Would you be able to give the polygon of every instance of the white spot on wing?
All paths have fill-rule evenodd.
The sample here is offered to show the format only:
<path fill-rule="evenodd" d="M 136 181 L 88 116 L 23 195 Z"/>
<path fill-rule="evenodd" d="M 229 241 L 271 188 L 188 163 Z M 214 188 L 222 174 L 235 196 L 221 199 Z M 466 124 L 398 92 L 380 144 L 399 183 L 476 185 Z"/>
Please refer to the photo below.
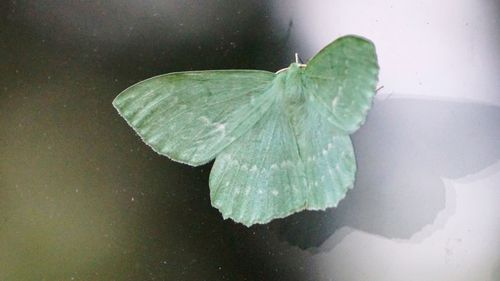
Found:
<path fill-rule="evenodd" d="M 218 124 L 216 127 L 217 132 L 218 131 L 222 131 L 223 133 L 225 130 L 225 124 Z"/>
<path fill-rule="evenodd" d="M 333 98 L 332 103 L 332 108 L 335 108 L 337 106 L 338 100 L 338 96 L 337 96 Z"/>
<path fill-rule="evenodd" d="M 272 190 L 272 195 L 277 196 L 279 193 L 277 190 Z"/>
<path fill-rule="evenodd" d="M 201 116 L 197 119 L 202 122 L 206 125 L 209 125 L 210 124 L 210 120 L 206 117 L 205 116 Z"/>

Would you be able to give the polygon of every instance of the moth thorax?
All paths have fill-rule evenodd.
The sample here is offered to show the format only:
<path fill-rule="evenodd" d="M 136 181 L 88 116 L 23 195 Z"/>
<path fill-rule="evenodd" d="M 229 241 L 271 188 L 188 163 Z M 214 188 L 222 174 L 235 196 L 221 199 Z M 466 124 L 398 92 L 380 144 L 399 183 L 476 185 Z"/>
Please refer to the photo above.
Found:
<path fill-rule="evenodd" d="M 303 69 L 299 67 L 299 65 L 295 63 L 292 63 L 289 68 L 286 74 L 284 92 L 285 103 L 291 105 L 302 105 L 305 101 L 303 90 L 302 75 L 303 77 Z"/>

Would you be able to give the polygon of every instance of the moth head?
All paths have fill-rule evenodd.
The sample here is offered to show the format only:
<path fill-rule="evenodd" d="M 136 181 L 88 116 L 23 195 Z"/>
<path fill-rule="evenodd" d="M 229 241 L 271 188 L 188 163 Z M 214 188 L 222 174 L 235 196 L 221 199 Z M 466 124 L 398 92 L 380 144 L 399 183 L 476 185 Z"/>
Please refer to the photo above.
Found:
<path fill-rule="evenodd" d="M 306 68 L 307 65 L 305 64 L 300 63 L 296 62 L 292 62 L 289 67 L 281 69 L 276 72 L 276 74 L 278 74 L 285 71 L 296 70 L 302 69 L 302 70 Z"/>

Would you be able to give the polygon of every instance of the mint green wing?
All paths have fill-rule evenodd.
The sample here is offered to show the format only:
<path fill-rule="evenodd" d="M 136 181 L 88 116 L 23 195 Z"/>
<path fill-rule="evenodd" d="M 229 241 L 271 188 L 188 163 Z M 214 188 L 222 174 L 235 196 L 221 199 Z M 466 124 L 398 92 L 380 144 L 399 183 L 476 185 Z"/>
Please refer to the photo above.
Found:
<path fill-rule="evenodd" d="M 296 144 L 293 131 L 289 126 L 285 115 L 276 102 L 271 107 L 257 124 L 245 134 L 225 149 L 218 155 L 212 168 L 209 181 L 211 202 L 214 207 L 218 208 L 224 218 L 230 218 L 247 226 L 257 223 L 266 223 L 273 219 L 283 217 L 306 208 L 305 193 L 307 184 L 301 159 Z"/>
<path fill-rule="evenodd" d="M 373 97 L 375 93 L 379 70 L 374 44 L 363 38 L 355 36 L 345 36 L 336 40 L 324 48 L 315 56 L 311 60 L 306 67 L 304 83 L 309 96 L 319 104 L 319 108 L 326 118 L 340 129 L 349 134 L 355 131 L 364 123 L 367 113 L 371 106 Z"/>
<path fill-rule="evenodd" d="M 310 102 L 306 106 L 307 112 L 302 124 L 299 125 L 301 129 L 296 130 L 297 134 L 296 139 L 302 158 L 304 165 L 304 169 L 308 184 L 307 189 L 307 209 L 318 210 L 324 210 L 325 208 L 334 207 L 345 197 L 348 190 L 352 188 L 354 184 L 356 169 L 356 164 L 353 146 L 350 137 L 340 130 L 333 124 L 325 119 L 323 115 L 319 113 L 318 105 Z"/>
<path fill-rule="evenodd" d="M 308 101 L 291 115 L 288 109 L 278 97 L 273 104 L 258 123 L 244 135 L 221 152 L 217 157 L 210 175 L 210 192 L 212 204 L 219 209 L 224 218 L 229 218 L 248 226 L 258 223 L 266 223 L 275 218 L 281 218 L 305 209 L 318 210 L 336 206 L 353 184 L 356 167 L 353 150 L 350 138 L 320 114 L 314 102 Z M 279 86 L 270 91 L 279 97 Z"/>
<path fill-rule="evenodd" d="M 195 166 L 209 162 L 223 149 L 250 129 L 262 116 L 270 104 L 270 96 L 266 92 L 276 74 L 265 71 L 241 70 L 221 70 L 219 71 L 199 71 L 172 73 L 151 78 L 135 84 L 118 95 L 113 102 L 114 106 L 126 121 L 153 150 L 178 162 L 184 163 Z"/>

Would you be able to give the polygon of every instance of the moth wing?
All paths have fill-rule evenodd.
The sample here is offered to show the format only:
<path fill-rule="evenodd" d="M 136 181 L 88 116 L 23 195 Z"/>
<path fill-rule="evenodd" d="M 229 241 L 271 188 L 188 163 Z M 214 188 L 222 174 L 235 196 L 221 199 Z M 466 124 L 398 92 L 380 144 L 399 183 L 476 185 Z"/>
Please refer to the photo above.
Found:
<path fill-rule="evenodd" d="M 345 36 L 336 40 L 324 48 L 315 56 L 311 59 L 306 68 L 304 81 L 306 93 L 319 104 L 322 111 L 330 122 L 334 124 L 340 129 L 349 134 L 355 131 L 364 123 L 367 113 L 371 106 L 373 97 L 375 93 L 379 70 L 375 48 L 372 42 L 358 36 Z"/>
<path fill-rule="evenodd" d="M 256 223 L 266 223 L 273 219 L 285 217 L 291 214 L 305 209 L 320 210 L 336 206 L 340 200 L 344 198 L 348 190 L 353 185 L 356 168 L 351 138 L 318 113 L 317 104 L 311 101 L 306 101 L 305 106 L 290 115 L 278 98 L 258 123 L 240 138 L 225 149 L 217 157 L 210 175 L 210 192 L 212 204 L 219 209 L 224 218 L 229 218 L 249 226 Z"/>
<path fill-rule="evenodd" d="M 274 73 L 263 71 L 241 70 L 221 70 L 219 71 L 198 71 L 173 73 L 154 77 L 138 83 L 125 90 L 116 97 L 113 104 L 120 114 L 145 142 L 157 152 L 179 162 L 195 166 L 209 162 L 223 149 L 251 128 L 261 117 L 270 104 L 266 91 L 274 77 Z"/>
<path fill-rule="evenodd" d="M 212 205 L 220 210 L 224 218 L 230 218 L 247 226 L 257 223 L 266 223 L 273 219 L 283 217 L 300 210 L 304 209 L 305 205 L 304 195 L 305 179 L 300 158 L 293 133 L 284 114 L 277 103 L 274 103 L 259 122 L 249 131 L 221 152 L 217 157 L 211 171 L 210 178 L 210 194 Z"/>
<path fill-rule="evenodd" d="M 306 195 L 307 209 L 316 210 L 323 210 L 327 208 L 334 207 L 346 196 L 348 190 L 352 188 L 354 183 L 356 170 L 356 162 L 352 143 L 350 137 L 336 126 L 330 122 L 321 114 L 317 103 L 307 101 L 304 110 L 304 117 L 301 122 L 297 124 L 296 134 L 297 144 L 300 150 L 301 158 L 303 162 L 305 175 L 308 183 Z"/>

